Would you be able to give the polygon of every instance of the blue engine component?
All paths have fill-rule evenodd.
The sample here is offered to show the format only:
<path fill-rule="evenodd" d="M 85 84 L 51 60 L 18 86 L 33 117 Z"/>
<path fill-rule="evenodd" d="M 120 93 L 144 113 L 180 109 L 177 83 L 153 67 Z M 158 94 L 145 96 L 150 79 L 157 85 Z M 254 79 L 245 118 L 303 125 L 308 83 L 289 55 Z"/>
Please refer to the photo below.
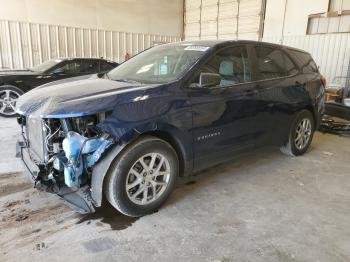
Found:
<path fill-rule="evenodd" d="M 69 131 L 66 137 L 63 141 L 62 145 L 65 155 L 67 159 L 67 163 L 64 168 L 64 177 L 65 183 L 68 187 L 75 188 L 79 188 L 81 184 L 81 178 L 83 173 L 84 167 L 84 163 L 83 158 L 86 158 L 85 164 L 89 167 L 93 166 L 98 160 L 102 154 L 114 141 L 110 138 L 102 136 L 97 138 L 87 138 L 73 131 Z"/>

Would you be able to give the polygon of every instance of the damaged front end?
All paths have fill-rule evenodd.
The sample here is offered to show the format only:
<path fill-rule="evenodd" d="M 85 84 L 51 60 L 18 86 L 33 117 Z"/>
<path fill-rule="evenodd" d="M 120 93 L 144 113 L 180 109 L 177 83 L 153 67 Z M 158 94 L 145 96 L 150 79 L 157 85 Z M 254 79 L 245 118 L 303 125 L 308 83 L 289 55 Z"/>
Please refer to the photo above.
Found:
<path fill-rule="evenodd" d="M 105 119 L 105 113 L 101 113 L 96 115 L 68 118 L 36 118 L 21 116 L 17 119 L 22 128 L 23 141 L 18 143 L 18 155 L 22 158 L 27 170 L 34 182 L 34 186 L 38 189 L 57 194 L 66 201 L 67 204 L 76 210 L 81 213 L 90 213 L 95 211 L 96 204 L 91 196 L 91 184 L 93 168 L 110 146 L 115 142 L 112 136 L 98 128 L 98 124 Z"/>

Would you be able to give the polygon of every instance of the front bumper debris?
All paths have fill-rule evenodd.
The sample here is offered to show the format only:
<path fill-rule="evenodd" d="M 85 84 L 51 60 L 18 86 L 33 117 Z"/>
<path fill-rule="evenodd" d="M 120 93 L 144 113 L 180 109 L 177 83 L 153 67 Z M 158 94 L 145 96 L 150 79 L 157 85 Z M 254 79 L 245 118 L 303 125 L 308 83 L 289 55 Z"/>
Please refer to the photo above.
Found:
<path fill-rule="evenodd" d="M 339 103 L 333 102 L 329 102 L 325 104 L 325 114 L 322 119 L 321 124 L 319 128 L 320 131 L 323 132 L 341 135 L 350 135 L 350 107 L 347 105 Z"/>
<path fill-rule="evenodd" d="M 33 182 L 35 188 L 39 190 L 57 194 L 65 203 L 67 205 L 71 208 L 82 214 L 91 213 L 95 212 L 95 207 L 93 199 L 91 197 L 90 187 L 87 186 L 74 190 L 66 186 L 63 186 L 59 188 L 54 188 L 44 184 L 45 183 L 41 183 L 39 175 L 41 171 L 39 166 L 31 159 L 29 149 L 24 142 L 18 141 L 16 145 L 16 157 L 21 159 L 24 167 L 26 176 Z"/>
<path fill-rule="evenodd" d="M 350 135 L 350 122 L 348 121 L 344 121 L 336 120 L 330 117 L 324 117 L 322 120 L 319 130 L 322 132 L 341 135 Z"/>

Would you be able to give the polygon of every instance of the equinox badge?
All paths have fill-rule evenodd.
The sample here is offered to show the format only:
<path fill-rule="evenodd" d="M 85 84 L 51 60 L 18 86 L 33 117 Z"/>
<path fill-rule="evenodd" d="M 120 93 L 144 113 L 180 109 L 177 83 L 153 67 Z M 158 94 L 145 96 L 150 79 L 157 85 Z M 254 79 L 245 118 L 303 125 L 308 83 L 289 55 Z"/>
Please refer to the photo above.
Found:
<path fill-rule="evenodd" d="M 214 137 L 221 135 L 221 132 L 217 132 L 213 133 L 197 137 L 197 141 L 199 141 Z"/>

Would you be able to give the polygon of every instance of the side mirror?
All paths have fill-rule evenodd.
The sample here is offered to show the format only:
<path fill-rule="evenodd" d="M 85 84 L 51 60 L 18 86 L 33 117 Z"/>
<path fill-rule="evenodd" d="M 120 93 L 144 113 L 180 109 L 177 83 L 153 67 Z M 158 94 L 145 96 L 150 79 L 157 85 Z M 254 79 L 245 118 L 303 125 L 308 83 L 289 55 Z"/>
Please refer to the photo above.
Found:
<path fill-rule="evenodd" d="M 107 73 L 105 72 L 99 72 L 98 74 L 97 72 L 97 77 L 100 78 L 101 78 Z"/>
<path fill-rule="evenodd" d="M 201 73 L 199 79 L 199 87 L 205 87 L 216 86 L 220 84 L 221 80 L 221 76 L 219 74 L 211 73 Z"/>

